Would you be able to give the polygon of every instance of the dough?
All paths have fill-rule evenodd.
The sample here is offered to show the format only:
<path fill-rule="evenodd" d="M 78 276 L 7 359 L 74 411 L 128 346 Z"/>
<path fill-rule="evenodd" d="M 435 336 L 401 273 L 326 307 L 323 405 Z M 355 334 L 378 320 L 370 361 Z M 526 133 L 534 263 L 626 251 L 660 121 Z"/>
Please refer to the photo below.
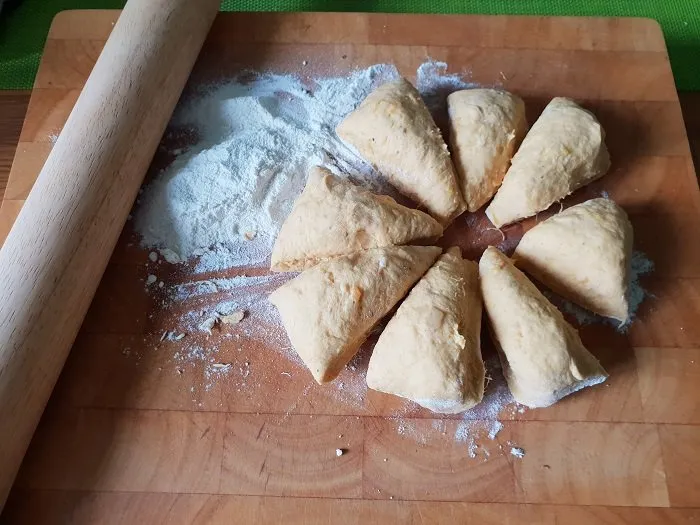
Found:
<path fill-rule="evenodd" d="M 562 296 L 598 314 L 617 319 L 624 323 L 629 319 L 627 294 L 633 234 L 632 226 L 624 210 L 611 200 L 598 197 L 572 207 L 537 225 L 524 235 L 514 254 L 515 263 L 538 280 Z"/>
<path fill-rule="evenodd" d="M 338 136 L 356 148 L 363 157 L 371 163 L 401 192 L 415 201 L 441 222 L 445 224 L 464 211 L 465 207 L 448 150 L 439 130 L 418 92 L 406 79 L 381 85 L 374 91 L 351 113 L 336 128 Z"/>
<path fill-rule="evenodd" d="M 373 249 L 325 261 L 305 271 L 270 294 L 270 300 L 278 309 L 292 345 L 318 382 L 323 383 L 333 380 L 355 354 L 375 324 L 386 315 L 420 277 L 425 273 L 441 252 L 441 248 L 414 246 L 393 246 Z"/>
<path fill-rule="evenodd" d="M 480 337 L 482 305 L 478 281 L 478 267 L 476 263 L 462 259 L 459 248 L 453 248 L 444 254 L 416 285 L 391 319 L 376 344 L 368 367 L 367 382 L 369 388 L 407 398 L 435 412 L 446 413 L 459 413 L 479 403 L 483 397 L 485 369 L 481 358 Z"/>
<path fill-rule="evenodd" d="M 553 98 L 526 136 L 514 157 L 501 186 L 486 211 L 486 215 L 497 228 L 536 214 L 583 186 L 605 174 L 610 165 L 609 155 L 604 142 L 605 133 L 594 115 L 567 98 Z"/>
<path fill-rule="evenodd" d="M 522 140 L 527 130 L 524 102 L 519 97 L 504 91 L 493 89 L 470 89 L 453 92 L 447 98 L 450 132 L 450 147 L 464 198 L 470 212 L 477 211 L 492 197 L 501 184 L 514 152 Z"/>
<path fill-rule="evenodd" d="M 442 235 L 443 228 L 437 221 L 425 213 L 399 205 L 392 198 L 373 194 L 333 175 L 323 168 L 315 167 L 310 172 L 305 189 L 296 202 L 292 211 L 281 228 L 272 252 L 271 267 L 273 271 L 295 271 L 310 267 L 327 258 L 347 254 L 369 248 L 414 243 L 421 241 L 433 242 Z"/>
<path fill-rule="evenodd" d="M 607 379 L 607 374 L 597 360 L 584 347 L 576 330 L 564 320 L 563 316 L 506 256 L 494 247 L 488 247 L 479 263 L 480 280 L 484 303 L 498 347 L 505 377 L 516 401 L 530 407 L 545 407 L 582 388 L 600 383 Z"/>

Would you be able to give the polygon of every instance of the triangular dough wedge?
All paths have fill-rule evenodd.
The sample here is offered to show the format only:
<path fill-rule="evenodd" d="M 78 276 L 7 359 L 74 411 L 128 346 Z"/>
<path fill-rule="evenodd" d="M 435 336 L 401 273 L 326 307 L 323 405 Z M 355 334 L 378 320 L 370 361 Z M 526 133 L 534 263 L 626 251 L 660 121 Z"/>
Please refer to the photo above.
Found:
<path fill-rule="evenodd" d="M 334 379 L 355 354 L 375 324 L 384 317 L 426 271 L 440 254 L 441 249 L 436 247 L 406 246 L 393 246 L 373 249 L 325 261 L 303 272 L 294 279 L 283 285 L 270 295 L 270 300 L 278 309 L 290 340 L 296 351 L 319 383 L 325 383 Z"/>
<path fill-rule="evenodd" d="M 523 139 L 527 130 L 524 102 L 521 98 L 505 91 L 494 89 L 470 89 L 453 92 L 447 98 L 450 133 L 450 146 L 464 199 L 470 212 L 476 212 L 494 195 L 501 184 L 514 152 Z"/>
<path fill-rule="evenodd" d="M 530 407 L 545 407 L 582 388 L 603 382 L 607 377 L 607 373 L 592 354 L 584 347 L 576 330 L 566 322 L 562 315 L 510 260 L 496 248 L 490 246 L 484 253 L 479 264 L 480 281 L 484 303 L 499 350 L 505 377 L 515 400 Z"/>
<path fill-rule="evenodd" d="M 385 328 L 373 350 L 367 374 L 367 383 L 369 388 L 407 398 L 435 412 L 444 413 L 459 413 L 479 403 L 483 397 L 485 369 L 481 356 L 480 335 L 482 305 L 478 280 L 478 267 L 476 263 L 462 259 L 459 248 L 452 248 L 440 258 L 412 290 Z"/>
<path fill-rule="evenodd" d="M 627 294 L 633 235 L 632 226 L 624 210 L 610 199 L 596 198 L 572 207 L 550 218 L 534 227 L 523 236 L 514 254 L 516 265 L 562 296 L 598 314 L 616 319 L 624 323 L 629 317 Z"/>
<path fill-rule="evenodd" d="M 552 204 L 562 199 L 577 189 L 604 175 L 610 166 L 609 154 L 604 142 L 605 132 L 593 114 L 566 98 L 553 98 L 526 136 L 514 157 L 501 186 L 486 211 L 486 215 L 497 228 L 533 215 L 548 208 Z"/>
<path fill-rule="evenodd" d="M 442 235 L 443 227 L 428 214 L 399 205 L 391 197 L 374 194 L 334 175 L 322 168 L 314 167 L 310 172 L 305 189 L 296 202 L 292 211 L 283 224 L 272 251 L 271 267 L 272 271 L 296 271 L 310 267 L 325 259 L 370 248 L 413 243 L 432 243 Z"/>
<path fill-rule="evenodd" d="M 446 145 L 428 109 L 415 88 L 405 79 L 381 85 L 374 91 L 351 113 L 336 128 L 338 136 L 356 148 L 361 155 L 378 169 L 398 190 L 418 203 L 443 224 L 448 223 L 466 208 L 458 185 L 455 171 Z"/>

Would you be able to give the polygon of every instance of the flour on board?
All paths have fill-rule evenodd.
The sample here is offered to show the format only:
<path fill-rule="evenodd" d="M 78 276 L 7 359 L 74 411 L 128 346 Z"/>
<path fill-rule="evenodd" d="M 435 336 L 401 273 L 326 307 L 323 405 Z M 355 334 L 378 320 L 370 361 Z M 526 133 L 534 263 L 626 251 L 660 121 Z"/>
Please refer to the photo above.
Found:
<path fill-rule="evenodd" d="M 267 299 L 269 292 L 293 276 L 288 274 L 261 275 L 259 268 L 266 266 L 275 236 L 304 185 L 309 166 L 321 165 L 381 193 L 393 193 L 377 173 L 334 134 L 337 123 L 361 102 L 372 89 L 399 76 L 395 66 L 380 64 L 344 76 L 306 82 L 294 76 L 269 73 L 249 74 L 202 90 L 178 109 L 167 133 L 197 137 L 194 145 L 170 151 L 174 160 L 141 191 L 132 223 L 148 253 L 147 270 L 153 272 L 171 264 L 177 267 L 176 279 L 169 279 L 163 273 L 147 273 L 148 292 L 161 297 L 160 307 L 174 316 L 174 323 L 160 327 L 154 338 L 157 347 L 171 352 L 171 372 L 187 381 L 195 370 L 202 381 L 185 386 L 195 406 L 202 407 L 202 393 L 226 384 L 229 393 L 249 403 L 255 388 L 273 396 L 293 389 L 284 417 L 303 411 L 309 398 L 320 395 L 342 408 L 342 413 L 363 414 L 369 404 L 365 376 L 369 354 L 367 348 L 357 355 L 336 381 L 322 387 L 315 385 L 287 338 L 276 310 Z M 487 360 L 489 379 L 482 404 L 456 417 L 435 416 L 406 400 L 388 416 L 398 434 L 421 445 L 436 439 L 450 439 L 469 456 L 483 462 L 506 445 L 517 459 L 525 452 L 514 443 L 501 444 L 504 421 L 516 418 L 526 410 L 512 401 L 497 359 L 493 356 Z M 472 86 L 464 76 L 447 72 L 447 64 L 428 60 L 416 71 L 416 84 L 438 122 L 444 117 L 446 96 L 453 91 Z M 510 252 L 517 241 L 509 236 L 498 237 L 486 221 L 475 222 L 476 214 L 457 219 L 471 230 L 474 249 L 497 236 L 500 248 Z M 642 254 L 635 253 L 629 304 L 634 311 L 646 293 L 638 286 L 637 277 L 654 267 Z M 256 340 L 278 350 L 279 356 L 250 355 L 241 350 L 243 342 Z M 258 267 L 251 273 L 241 267 Z M 566 302 L 561 308 L 576 308 Z"/>
<path fill-rule="evenodd" d="M 197 271 L 217 270 L 238 266 L 263 263 L 269 255 L 276 234 L 304 185 L 309 168 L 314 165 L 321 165 L 376 189 L 380 188 L 378 175 L 334 134 L 337 123 L 380 83 L 399 77 L 396 68 L 388 65 L 375 65 L 344 77 L 319 79 L 308 86 L 295 76 L 266 73 L 257 74 L 251 82 L 239 79 L 206 88 L 177 110 L 169 132 L 188 132 L 198 137 L 198 142 L 185 150 L 145 188 L 136 210 L 135 227 L 145 246 L 159 248 L 164 258 L 175 261 L 198 258 Z"/>

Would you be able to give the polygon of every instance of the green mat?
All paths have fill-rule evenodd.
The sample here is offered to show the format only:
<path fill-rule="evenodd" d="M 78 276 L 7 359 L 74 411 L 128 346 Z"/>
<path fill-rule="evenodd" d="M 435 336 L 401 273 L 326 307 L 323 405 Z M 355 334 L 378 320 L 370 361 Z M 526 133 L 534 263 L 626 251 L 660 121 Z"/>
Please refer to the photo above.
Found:
<path fill-rule="evenodd" d="M 700 0 L 397 0 L 353 1 L 349 0 L 223 0 L 222 11 L 344 11 L 491 14 L 610 16 L 636 16 L 656 19 L 662 26 L 667 44 L 677 87 L 681 90 L 700 90 Z M 0 16 L 0 89 L 30 89 L 38 66 L 45 38 L 53 16 L 62 9 L 121 8 L 124 0 L 22 0 L 13 8 L 12 4 L 19 0 L 5 0 L 10 4 Z"/>

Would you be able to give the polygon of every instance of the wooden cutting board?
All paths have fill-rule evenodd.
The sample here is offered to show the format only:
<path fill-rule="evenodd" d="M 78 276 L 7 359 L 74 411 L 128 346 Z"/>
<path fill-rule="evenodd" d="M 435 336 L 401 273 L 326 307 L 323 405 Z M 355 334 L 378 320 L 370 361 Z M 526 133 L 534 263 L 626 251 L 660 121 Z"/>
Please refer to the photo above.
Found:
<path fill-rule="evenodd" d="M 700 413 L 696 400 L 700 394 L 700 196 L 662 33 L 652 20 L 624 19 L 337 14 L 221 14 L 193 72 L 192 87 L 250 68 L 313 75 L 342 73 L 379 62 L 392 62 L 409 78 L 427 57 L 448 62 L 451 72 L 468 72 L 470 81 L 507 88 L 525 97 L 531 123 L 553 95 L 572 96 L 597 113 L 606 130 L 614 168 L 601 180 L 575 195 L 568 203 L 606 192 L 627 210 L 635 227 L 635 246 L 655 262 L 655 270 L 642 284 L 651 293 L 626 335 L 605 324 L 581 326 L 583 340 L 611 373 L 607 384 L 581 392 L 548 409 L 502 412 L 504 427 L 494 440 L 481 439 L 482 449 L 474 459 L 456 434 L 463 422 L 457 417 L 442 418 L 391 397 L 359 390 L 344 398 L 337 386 L 321 388 L 263 334 L 243 321 L 230 342 L 221 345 L 220 356 L 242 370 L 238 377 L 224 377 L 208 387 L 201 367 L 177 368 L 175 343 L 158 341 L 163 331 L 175 328 L 156 295 L 145 293 L 143 280 L 149 272 L 147 252 L 138 249 L 127 226 L 28 453 L 2 518 L 2 523 L 365 523 L 394 521 L 404 523 L 681 523 L 700 518 Z M 14 219 L 118 16 L 118 11 L 73 11 L 60 14 L 52 24 L 0 214 L 3 237 Z M 460 218 L 449 235 L 473 257 L 482 247 L 470 242 L 465 218 Z M 159 266 L 159 278 L 177 283 L 178 271 Z M 339 380 L 358 389 L 358 372 L 345 371 Z M 506 231 L 514 241 L 533 221 Z M 522 460 L 509 454 L 512 444 L 526 450 Z M 250 385 L 242 389 L 243 366 L 250 369 Z M 483 243 L 498 244 L 501 235 L 494 231 Z M 366 351 L 357 366 L 366 366 Z M 166 161 L 159 152 L 155 166 Z"/>

